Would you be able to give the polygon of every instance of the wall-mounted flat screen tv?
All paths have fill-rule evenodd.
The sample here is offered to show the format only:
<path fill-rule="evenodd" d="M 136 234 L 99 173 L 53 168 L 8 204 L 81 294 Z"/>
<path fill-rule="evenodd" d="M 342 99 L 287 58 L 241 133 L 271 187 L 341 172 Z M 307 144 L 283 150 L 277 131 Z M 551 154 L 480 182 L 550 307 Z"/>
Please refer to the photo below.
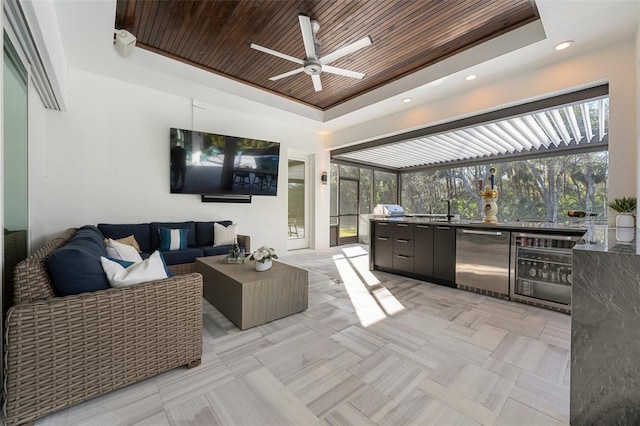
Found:
<path fill-rule="evenodd" d="M 277 196 L 280 143 L 267 141 L 172 128 L 170 132 L 170 193 L 177 193 L 218 195 L 225 194 L 260 195 Z"/>

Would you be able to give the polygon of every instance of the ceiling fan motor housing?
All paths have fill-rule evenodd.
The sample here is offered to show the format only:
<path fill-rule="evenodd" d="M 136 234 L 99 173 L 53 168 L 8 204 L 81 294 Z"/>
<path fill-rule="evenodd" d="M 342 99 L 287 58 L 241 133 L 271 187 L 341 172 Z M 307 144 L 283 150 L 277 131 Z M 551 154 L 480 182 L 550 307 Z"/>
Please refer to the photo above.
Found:
<path fill-rule="evenodd" d="M 319 75 L 322 71 L 322 65 L 320 61 L 314 58 L 309 58 L 311 59 L 307 59 L 304 63 L 304 72 L 309 75 Z"/>

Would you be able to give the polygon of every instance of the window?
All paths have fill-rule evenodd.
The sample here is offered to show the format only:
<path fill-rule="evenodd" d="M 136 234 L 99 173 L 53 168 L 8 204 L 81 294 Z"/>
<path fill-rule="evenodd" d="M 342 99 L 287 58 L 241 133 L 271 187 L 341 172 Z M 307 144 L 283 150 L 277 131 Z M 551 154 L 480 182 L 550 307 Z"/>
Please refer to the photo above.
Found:
<path fill-rule="evenodd" d="M 375 204 L 397 204 L 397 174 L 375 170 L 374 173 L 374 194 Z"/>
<path fill-rule="evenodd" d="M 408 213 L 445 213 L 446 205 L 441 199 L 451 199 L 452 212 L 466 219 L 479 219 L 482 215 L 478 183 L 480 179 L 487 182 L 488 169 L 492 166 L 496 168 L 495 184 L 498 192 L 498 221 L 510 221 L 522 219 L 540 219 L 556 222 L 564 220 L 568 210 L 575 209 L 598 213 L 598 218 L 606 220 L 607 210 L 607 191 L 608 151 L 595 152 L 498 163 L 402 174 L 402 205 Z"/>
<path fill-rule="evenodd" d="M 372 190 L 373 170 L 369 169 L 360 169 L 360 182 L 359 195 L 360 199 L 359 206 L 359 214 L 369 214 L 373 212 L 372 198 L 373 194 Z"/>
<path fill-rule="evenodd" d="M 369 243 L 369 218 L 376 204 L 381 203 L 397 203 L 397 174 L 362 167 L 350 166 L 332 163 L 330 171 L 330 239 L 331 245 L 343 244 L 358 242 L 365 244 Z"/>

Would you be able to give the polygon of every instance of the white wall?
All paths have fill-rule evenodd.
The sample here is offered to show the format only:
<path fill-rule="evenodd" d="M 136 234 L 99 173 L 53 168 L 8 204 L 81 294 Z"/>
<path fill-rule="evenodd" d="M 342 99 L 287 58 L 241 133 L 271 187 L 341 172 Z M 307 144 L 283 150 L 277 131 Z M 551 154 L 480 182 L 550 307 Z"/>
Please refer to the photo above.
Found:
<path fill-rule="evenodd" d="M 321 136 L 278 122 L 273 122 L 247 112 L 230 111 L 224 107 L 224 97 L 217 106 L 196 102 L 202 108 L 192 108 L 192 100 L 160 92 L 72 68 L 67 79 L 69 89 L 66 112 L 47 111 L 46 174 L 44 182 L 46 207 L 42 215 L 46 222 L 46 237 L 50 238 L 66 228 L 103 222 L 130 223 L 157 221 L 206 220 L 230 219 L 239 224 L 239 233 L 251 235 L 253 247 L 268 243 L 281 252 L 286 250 L 287 230 L 287 149 L 294 148 L 323 156 Z M 199 195 L 169 194 L 169 127 L 174 127 L 282 142 L 278 197 L 254 196 L 251 204 L 217 203 L 202 203 Z M 328 246 L 328 221 L 325 229 L 318 229 L 312 245 L 319 248 Z M 315 208 L 327 210 L 317 212 L 317 216 L 328 216 L 328 193 L 325 202 L 321 201 Z"/>
<path fill-rule="evenodd" d="M 640 163 L 638 156 L 638 80 L 636 64 L 636 49 L 634 39 L 619 43 L 543 67 L 532 69 L 527 73 L 481 85 L 472 90 L 416 107 L 402 112 L 333 133 L 327 137 L 327 146 L 333 148 L 404 132 L 462 118 L 596 85 L 609 82 L 610 111 L 609 134 L 609 198 L 636 195 L 640 184 L 637 168 Z"/>

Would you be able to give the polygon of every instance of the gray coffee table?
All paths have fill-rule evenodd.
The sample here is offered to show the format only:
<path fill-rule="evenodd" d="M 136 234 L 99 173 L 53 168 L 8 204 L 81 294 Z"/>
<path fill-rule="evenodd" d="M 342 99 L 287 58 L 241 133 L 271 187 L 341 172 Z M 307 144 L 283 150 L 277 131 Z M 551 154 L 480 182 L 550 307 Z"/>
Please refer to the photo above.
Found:
<path fill-rule="evenodd" d="M 296 313 L 306 310 L 308 306 L 308 271 L 275 261 L 271 269 L 263 272 L 255 271 L 253 261 L 242 264 L 230 264 L 222 263 L 223 256 L 196 258 L 196 271 L 203 275 L 203 297 L 208 301 L 242 330 L 262 324 Z"/>

